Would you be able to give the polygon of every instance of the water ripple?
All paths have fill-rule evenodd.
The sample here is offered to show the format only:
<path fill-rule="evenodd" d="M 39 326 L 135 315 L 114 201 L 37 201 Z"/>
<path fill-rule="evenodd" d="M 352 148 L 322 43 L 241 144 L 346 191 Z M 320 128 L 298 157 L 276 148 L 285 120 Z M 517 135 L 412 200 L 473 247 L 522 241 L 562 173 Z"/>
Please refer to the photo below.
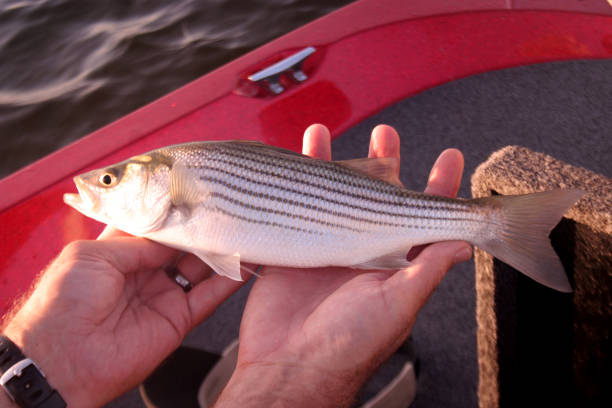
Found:
<path fill-rule="evenodd" d="M 0 177 L 88 133 L 173 90 L 252 49 L 350 1 L 296 0 L 185 0 L 163 1 L 139 0 L 115 2 L 84 0 L 11 0 L 0 2 L 0 127 L 0 135 L 5 136 L 0 147 Z"/>

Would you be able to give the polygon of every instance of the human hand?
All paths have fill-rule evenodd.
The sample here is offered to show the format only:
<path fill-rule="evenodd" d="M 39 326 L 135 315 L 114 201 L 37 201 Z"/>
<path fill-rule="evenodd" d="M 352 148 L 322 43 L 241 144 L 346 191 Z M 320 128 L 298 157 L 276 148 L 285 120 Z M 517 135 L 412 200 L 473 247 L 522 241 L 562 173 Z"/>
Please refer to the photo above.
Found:
<path fill-rule="evenodd" d="M 180 252 L 142 238 L 132 237 L 108 227 L 96 241 L 76 241 L 67 246 L 42 275 L 32 294 L 5 327 L 4 333 L 20 347 L 26 356 L 34 360 L 45 374 L 52 387 L 58 390 L 69 406 L 79 407 L 100 406 L 143 381 L 180 343 L 189 330 L 212 314 L 216 307 L 240 287 L 241 283 L 216 275 L 193 255 L 186 255 L 178 261 L 177 269 L 192 283 L 200 282 L 188 293 L 167 276 L 163 268 L 175 262 Z"/>
<path fill-rule="evenodd" d="M 295 407 L 304 406 L 348 406 L 365 380 L 406 338 L 415 322 L 418 312 L 451 266 L 471 258 L 471 248 L 466 242 L 440 242 L 425 247 L 413 260 L 409 268 L 397 271 L 367 271 L 339 268 L 298 269 L 267 267 L 262 271 L 263 278 L 257 280 L 249 296 L 241 325 L 238 363 L 230 382 L 219 398 L 216 406 L 263 406 L 274 402 Z M 449 149 L 442 153 L 432 168 L 426 192 L 446 196 L 455 196 L 459 188 L 463 167 L 463 158 L 459 150 Z M 391 127 L 379 126 L 372 133 L 369 157 L 399 157 L 399 137 Z M 331 159 L 330 134 L 322 125 L 312 125 L 305 133 L 303 153 L 323 159 Z"/>

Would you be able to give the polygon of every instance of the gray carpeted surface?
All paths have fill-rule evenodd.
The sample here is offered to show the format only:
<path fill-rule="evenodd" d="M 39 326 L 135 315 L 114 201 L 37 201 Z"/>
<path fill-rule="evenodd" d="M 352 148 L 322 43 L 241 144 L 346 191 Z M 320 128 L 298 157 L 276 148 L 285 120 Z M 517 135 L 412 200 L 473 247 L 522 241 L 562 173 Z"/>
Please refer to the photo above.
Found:
<path fill-rule="evenodd" d="M 409 189 L 422 190 L 425 186 L 429 170 L 439 153 L 447 147 L 456 147 L 463 151 L 466 159 L 465 176 L 459 196 L 469 197 L 469 178 L 478 164 L 487 159 L 490 153 L 506 145 L 517 144 L 608 176 L 612 173 L 612 60 L 593 60 L 544 64 L 491 72 L 453 82 L 422 93 L 388 108 L 351 129 L 333 143 L 334 159 L 362 157 L 367 154 L 369 133 L 376 124 L 385 123 L 396 127 L 402 138 L 402 160 L 401 179 Z M 474 264 L 470 262 L 452 269 L 421 313 L 413 331 L 414 343 L 420 363 L 420 372 L 417 397 L 413 407 L 477 407 L 477 370 L 474 272 Z M 184 344 L 219 352 L 237 335 L 240 316 L 250 284 L 220 307 L 216 314 L 189 335 Z M 140 406 L 135 403 L 137 395 L 131 393 L 112 403 L 112 407 Z"/>

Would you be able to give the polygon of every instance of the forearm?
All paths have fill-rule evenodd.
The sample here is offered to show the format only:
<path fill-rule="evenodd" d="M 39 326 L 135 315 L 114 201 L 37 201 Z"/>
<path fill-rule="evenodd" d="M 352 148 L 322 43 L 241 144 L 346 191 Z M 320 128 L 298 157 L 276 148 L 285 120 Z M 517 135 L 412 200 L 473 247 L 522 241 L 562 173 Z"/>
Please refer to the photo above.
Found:
<path fill-rule="evenodd" d="M 348 407 L 352 402 L 361 384 L 360 378 L 340 378 L 331 376 L 326 373 L 301 367 L 297 367 L 273 365 L 258 365 L 236 370 L 215 404 L 215 408 L 222 408 L 239 406 L 247 408 L 252 407 L 266 407 L 270 406 L 299 408 L 304 407 Z"/>
<path fill-rule="evenodd" d="M 65 340 L 71 336 L 66 336 L 66 325 L 59 323 L 60 319 L 57 315 L 52 318 L 47 318 L 39 311 L 46 310 L 45 305 L 40 303 L 41 295 L 31 295 L 3 324 L 2 333 L 10 339 L 21 351 L 25 357 L 31 359 L 42 372 L 51 388 L 57 391 L 69 406 L 87 407 L 92 405 L 88 396 L 85 381 L 80 375 L 76 375 L 70 359 L 71 347 L 67 347 Z M 17 406 L 9 399 L 10 406 Z M 5 401 L 0 400 L 0 405 Z M 6 394 L 2 389 L 1 393 Z"/>

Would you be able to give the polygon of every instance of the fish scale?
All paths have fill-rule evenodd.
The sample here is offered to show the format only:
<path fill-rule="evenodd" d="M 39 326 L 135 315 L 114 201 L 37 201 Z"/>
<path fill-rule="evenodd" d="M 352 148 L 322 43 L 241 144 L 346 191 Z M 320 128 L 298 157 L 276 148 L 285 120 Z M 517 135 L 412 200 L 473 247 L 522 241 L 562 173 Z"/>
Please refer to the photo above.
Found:
<path fill-rule="evenodd" d="M 224 142 L 198 142 L 166 147 L 129 159 L 116 165 L 86 173 L 74 178 L 80 195 L 65 194 L 65 201 L 84 214 L 135 235 L 142 236 L 194 254 L 210 265 L 216 272 L 234 279 L 241 279 L 241 262 L 292 267 L 341 266 L 368 269 L 396 269 L 409 267 L 406 254 L 413 245 L 448 240 L 465 240 L 486 250 L 539 282 L 562 291 L 571 290 L 563 269 L 548 240 L 548 234 L 569 206 L 584 194 L 576 190 L 559 190 L 516 196 L 466 200 L 441 197 L 410 191 L 386 181 L 393 171 L 388 159 L 362 159 L 338 162 L 323 161 L 255 142 L 228 141 Z"/>

